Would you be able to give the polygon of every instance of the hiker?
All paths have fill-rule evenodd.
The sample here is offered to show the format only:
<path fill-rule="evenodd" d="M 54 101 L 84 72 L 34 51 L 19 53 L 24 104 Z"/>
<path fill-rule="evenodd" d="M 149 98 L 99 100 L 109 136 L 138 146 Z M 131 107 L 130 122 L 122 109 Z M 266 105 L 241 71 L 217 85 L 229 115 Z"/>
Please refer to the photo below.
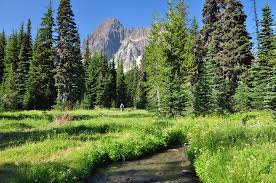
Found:
<path fill-rule="evenodd" d="M 124 110 L 124 104 L 122 102 L 120 105 L 120 111 L 123 112 Z"/>

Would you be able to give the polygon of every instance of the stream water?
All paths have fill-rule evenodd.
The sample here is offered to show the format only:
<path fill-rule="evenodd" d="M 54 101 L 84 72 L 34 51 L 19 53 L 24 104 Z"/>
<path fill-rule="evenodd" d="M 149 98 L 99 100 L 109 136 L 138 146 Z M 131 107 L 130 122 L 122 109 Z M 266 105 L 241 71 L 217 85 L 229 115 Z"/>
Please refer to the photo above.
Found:
<path fill-rule="evenodd" d="M 171 149 L 157 154 L 149 157 L 134 161 L 129 161 L 111 164 L 109 167 L 99 170 L 87 179 L 89 183 L 149 183 L 153 182 L 180 183 L 197 183 L 199 182 L 195 174 L 192 170 L 189 162 L 185 154 L 185 148 L 181 148 L 177 149 Z"/>

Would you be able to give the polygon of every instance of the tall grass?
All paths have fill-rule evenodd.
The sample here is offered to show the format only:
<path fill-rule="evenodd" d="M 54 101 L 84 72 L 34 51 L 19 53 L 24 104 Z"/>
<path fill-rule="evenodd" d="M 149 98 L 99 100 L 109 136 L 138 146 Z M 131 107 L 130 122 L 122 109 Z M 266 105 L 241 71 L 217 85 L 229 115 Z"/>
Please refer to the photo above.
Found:
<path fill-rule="evenodd" d="M 191 161 L 194 165 L 197 173 L 203 182 L 211 183 L 230 182 L 244 182 L 248 183 L 261 182 L 274 182 L 276 173 L 276 150 L 275 146 L 276 134 L 276 124 L 270 113 L 262 112 L 255 112 L 220 116 L 200 117 L 191 116 L 172 120 L 160 119 L 150 112 L 140 111 L 120 112 L 116 110 L 99 110 L 90 111 L 86 110 L 69 111 L 73 119 L 63 124 L 56 123 L 54 117 L 64 113 L 59 111 L 40 111 L 4 112 L 0 113 L 0 182 L 77 182 L 84 181 L 87 176 L 96 169 L 113 161 L 133 160 L 163 149 L 185 144 L 188 146 L 188 154 Z"/>

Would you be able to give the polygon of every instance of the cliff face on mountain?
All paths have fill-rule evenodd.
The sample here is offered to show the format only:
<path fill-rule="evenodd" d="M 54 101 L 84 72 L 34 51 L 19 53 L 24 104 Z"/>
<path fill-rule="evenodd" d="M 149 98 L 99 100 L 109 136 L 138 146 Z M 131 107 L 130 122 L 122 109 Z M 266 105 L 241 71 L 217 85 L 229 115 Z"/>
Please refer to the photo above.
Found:
<path fill-rule="evenodd" d="M 90 52 L 93 54 L 97 52 L 101 52 L 105 54 L 110 61 L 114 54 L 115 60 L 123 60 L 125 70 L 129 70 L 136 64 L 140 64 L 148 38 L 150 30 L 147 28 L 136 28 L 128 29 L 123 26 L 118 20 L 114 18 L 110 18 L 105 21 L 97 27 L 95 31 L 88 36 L 88 40 L 89 48 Z"/>

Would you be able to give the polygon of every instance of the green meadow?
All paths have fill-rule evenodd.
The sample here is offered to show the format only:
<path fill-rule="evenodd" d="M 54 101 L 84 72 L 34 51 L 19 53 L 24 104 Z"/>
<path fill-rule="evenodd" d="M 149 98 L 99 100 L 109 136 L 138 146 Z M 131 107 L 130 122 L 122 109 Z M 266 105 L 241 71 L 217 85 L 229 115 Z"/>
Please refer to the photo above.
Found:
<path fill-rule="evenodd" d="M 115 110 L 83 110 L 69 111 L 70 121 L 61 123 L 57 120 L 57 116 L 64 116 L 63 112 L 53 111 L 46 111 L 0 112 L 0 182 L 84 182 L 86 177 L 98 168 L 106 165 L 110 162 L 132 160 L 176 146 L 187 146 L 189 159 L 193 164 L 196 172 L 202 182 L 210 183 L 227 182 L 246 182 L 250 183 L 259 182 L 272 182 L 276 180 L 276 124 L 272 114 L 268 112 L 255 112 L 205 117 L 184 117 L 176 119 L 162 119 L 152 113 L 141 110 L 137 110 L 122 112 Z"/>

